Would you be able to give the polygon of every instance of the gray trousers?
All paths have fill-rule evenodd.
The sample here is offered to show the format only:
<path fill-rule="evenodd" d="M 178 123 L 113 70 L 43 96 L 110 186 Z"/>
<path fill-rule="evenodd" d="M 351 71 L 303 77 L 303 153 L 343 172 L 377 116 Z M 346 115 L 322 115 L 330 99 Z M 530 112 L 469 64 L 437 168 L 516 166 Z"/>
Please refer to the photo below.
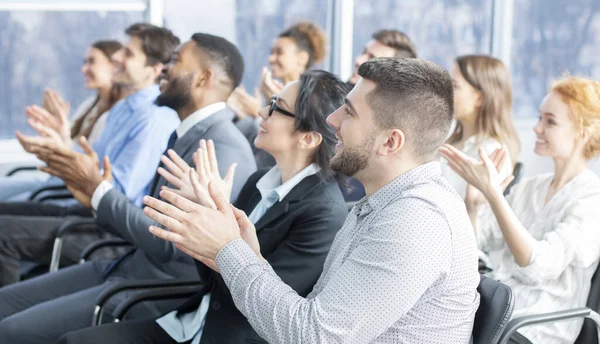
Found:
<path fill-rule="evenodd" d="M 48 266 L 50 262 L 57 228 L 70 217 L 26 216 L 0 215 L 0 286 L 18 282 L 20 277 L 20 261 L 25 260 Z M 60 263 L 64 266 L 78 262 L 81 251 L 89 244 L 108 235 L 97 233 L 92 233 L 83 235 L 78 235 L 76 240 L 65 239 Z"/>
<path fill-rule="evenodd" d="M 69 331 L 85 328 L 91 325 L 93 307 L 99 293 L 120 280 L 119 278 L 104 279 L 103 272 L 110 262 L 106 261 L 94 261 L 81 265 L 77 265 L 8 286 L 0 288 L 0 343 L 17 343 L 21 344 L 36 343 L 55 343 L 58 338 Z M 108 313 L 127 296 L 121 295 L 112 302 L 107 309 Z"/>

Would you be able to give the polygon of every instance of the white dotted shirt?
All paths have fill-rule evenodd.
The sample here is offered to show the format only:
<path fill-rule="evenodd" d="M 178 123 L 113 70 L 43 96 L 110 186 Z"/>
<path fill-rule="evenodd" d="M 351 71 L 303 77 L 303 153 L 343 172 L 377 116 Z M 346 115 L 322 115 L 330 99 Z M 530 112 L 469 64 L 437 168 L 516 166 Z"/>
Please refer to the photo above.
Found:
<path fill-rule="evenodd" d="M 479 280 L 475 239 L 463 202 L 442 177 L 439 163 L 431 162 L 420 166 L 401 175 L 355 207 L 334 240 L 322 273 L 312 292 L 304 299 L 282 282 L 269 265 L 262 263 L 248 246 L 241 240 L 232 241 L 219 252 L 216 262 L 237 306 L 261 337 L 271 343 L 443 343 L 470 343 L 474 316 L 479 304 L 479 296 L 476 290 Z"/>

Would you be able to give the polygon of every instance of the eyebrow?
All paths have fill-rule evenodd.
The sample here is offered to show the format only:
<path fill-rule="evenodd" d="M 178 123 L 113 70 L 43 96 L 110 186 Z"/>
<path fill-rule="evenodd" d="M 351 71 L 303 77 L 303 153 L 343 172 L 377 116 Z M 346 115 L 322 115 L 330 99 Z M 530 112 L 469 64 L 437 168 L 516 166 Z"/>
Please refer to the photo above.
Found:
<path fill-rule="evenodd" d="M 285 105 L 286 109 L 284 110 L 292 111 L 292 110 L 288 103 L 283 99 L 279 97 L 277 97 L 276 100 L 277 103 L 277 99 L 279 101 L 284 105 Z"/>
<path fill-rule="evenodd" d="M 548 112 L 540 111 L 541 113 L 546 115 L 550 117 L 556 118 L 556 116 L 552 113 Z"/>
<path fill-rule="evenodd" d="M 355 109 L 351 102 L 348 98 L 345 98 L 344 100 L 346 105 L 351 108 L 351 109 L 354 113 L 358 115 L 358 113 Z"/>

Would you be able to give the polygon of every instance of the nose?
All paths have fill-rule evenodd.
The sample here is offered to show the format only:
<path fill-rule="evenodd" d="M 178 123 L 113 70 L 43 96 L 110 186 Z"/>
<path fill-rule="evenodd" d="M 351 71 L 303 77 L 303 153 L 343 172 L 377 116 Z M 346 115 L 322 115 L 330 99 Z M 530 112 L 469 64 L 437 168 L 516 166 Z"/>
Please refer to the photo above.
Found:
<path fill-rule="evenodd" d="M 541 124 L 541 120 L 538 120 L 538 121 L 534 127 L 533 129 L 536 134 L 538 135 L 542 135 L 543 133 L 543 129 Z"/>
<path fill-rule="evenodd" d="M 277 60 L 277 58 L 275 54 L 270 54 L 269 59 L 268 57 L 268 61 L 270 64 L 274 64 Z"/>
<path fill-rule="evenodd" d="M 340 119 L 341 107 L 335 111 L 328 116 L 326 120 L 326 123 L 337 131 L 339 130 L 340 126 Z"/>
<path fill-rule="evenodd" d="M 359 66 L 366 62 L 367 58 L 366 59 L 366 54 L 362 54 L 358 56 L 357 56 L 354 62 L 356 68 L 361 67 Z"/>
<path fill-rule="evenodd" d="M 263 122 L 267 122 L 269 107 L 267 106 L 260 108 L 258 112 L 259 117 L 261 117 Z"/>
<path fill-rule="evenodd" d="M 162 74 L 168 75 L 170 70 L 172 66 L 172 62 L 170 62 L 164 65 L 163 66 L 162 70 L 161 71 Z"/>

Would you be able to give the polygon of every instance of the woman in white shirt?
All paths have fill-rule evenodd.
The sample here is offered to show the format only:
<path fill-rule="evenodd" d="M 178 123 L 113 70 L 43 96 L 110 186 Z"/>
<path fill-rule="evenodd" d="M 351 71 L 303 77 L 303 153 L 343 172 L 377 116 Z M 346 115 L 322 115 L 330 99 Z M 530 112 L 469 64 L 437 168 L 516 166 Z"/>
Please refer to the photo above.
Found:
<path fill-rule="evenodd" d="M 87 51 L 82 67 L 82 72 L 85 78 L 85 88 L 96 91 L 96 95 L 84 100 L 69 119 L 69 104 L 56 91 L 49 89 L 44 92 L 43 107 L 34 105 L 26 107 L 26 112 L 30 126 L 43 136 L 55 135 L 68 146 L 72 146 L 78 137 L 85 136 L 92 145 L 99 138 L 110 110 L 115 103 L 124 97 L 124 93 L 121 87 L 112 84 L 112 76 L 114 69 L 111 56 L 122 47 L 121 42 L 110 40 L 102 40 L 93 43 Z M 16 201 L 26 199 L 31 191 L 46 185 L 49 178 L 45 175 L 38 176 L 26 175 L 17 175 L 12 177 L 0 178 L 0 200 Z M 47 128 L 52 129 L 51 134 Z"/>
<path fill-rule="evenodd" d="M 122 48 L 122 44 L 117 41 L 107 40 L 93 42 L 86 55 L 81 71 L 85 78 L 85 88 L 96 91 L 96 95 L 84 100 L 68 121 L 69 104 L 63 100 L 57 92 L 49 89 L 45 91 L 43 107 L 35 106 L 30 106 L 25 110 L 30 119 L 29 124 L 39 132 L 41 123 L 59 133 L 61 138 L 66 144 L 71 145 L 78 137 L 84 136 L 91 145 L 99 138 L 110 110 L 115 103 L 124 97 L 125 93 L 121 87 L 112 83 L 112 77 L 114 66 L 111 59 L 112 55 Z M 39 133 L 43 135 L 44 131 Z"/>
<path fill-rule="evenodd" d="M 456 126 L 447 142 L 471 157 L 476 157 L 478 149 L 483 148 L 488 155 L 503 145 L 507 146 L 510 154 L 501 169 L 501 174 L 505 176 L 512 175 L 513 165 L 517 160 L 520 150 L 520 146 L 518 136 L 512 120 L 512 91 L 509 71 L 501 61 L 490 56 L 482 55 L 466 55 L 455 58 L 455 64 L 451 70 L 454 86 L 454 95 Z M 467 183 L 449 168 L 447 164 L 443 164 L 443 174 L 463 199 L 467 196 Z"/>
<path fill-rule="evenodd" d="M 592 276 L 597 268 L 600 255 L 600 179 L 587 168 L 587 161 L 600 155 L 600 84 L 595 81 L 573 77 L 557 81 L 540 105 L 540 119 L 534 130 L 537 137 L 535 148 L 536 154 L 554 159 L 554 173 L 536 176 L 515 185 L 507 197 L 502 197 L 503 189 L 512 177 L 502 178 L 496 170 L 508 154 L 504 148 L 496 151 L 489 157 L 483 150 L 479 151 L 480 160 L 473 159 L 450 145 L 443 147 L 441 152 L 455 172 L 480 191 L 488 203 L 472 198 L 466 201 L 467 210 L 473 215 L 476 236 L 480 249 L 501 250 L 502 258 L 499 266 L 494 273 L 494 277 L 512 288 L 515 296 L 514 317 L 570 309 L 585 306 L 590 288 Z M 521 329 L 520 333 L 533 343 L 573 343 L 578 335 L 584 320 L 573 320 L 531 326 Z"/>

